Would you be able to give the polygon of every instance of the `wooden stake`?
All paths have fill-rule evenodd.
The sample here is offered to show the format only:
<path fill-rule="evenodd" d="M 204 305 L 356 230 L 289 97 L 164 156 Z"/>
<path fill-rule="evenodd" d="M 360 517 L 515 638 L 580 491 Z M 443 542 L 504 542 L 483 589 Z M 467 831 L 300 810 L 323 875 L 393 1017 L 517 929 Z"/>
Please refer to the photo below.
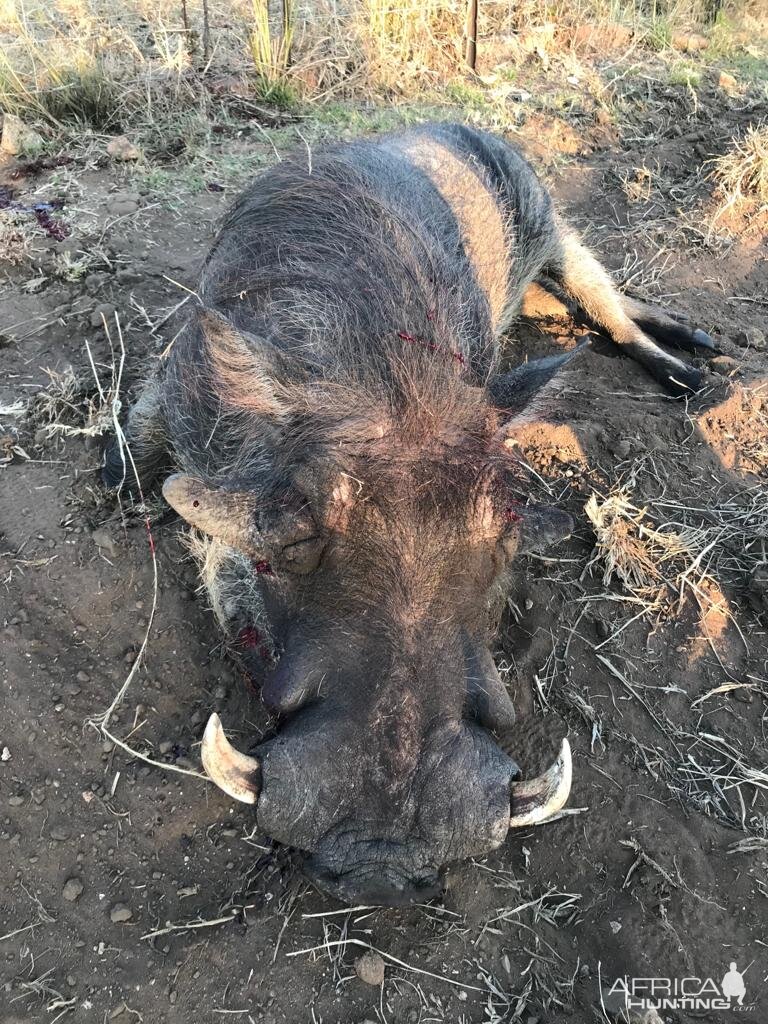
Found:
<path fill-rule="evenodd" d="M 474 71 L 476 66 L 477 44 L 478 0 L 467 0 L 467 6 L 465 28 L 465 63 Z"/>

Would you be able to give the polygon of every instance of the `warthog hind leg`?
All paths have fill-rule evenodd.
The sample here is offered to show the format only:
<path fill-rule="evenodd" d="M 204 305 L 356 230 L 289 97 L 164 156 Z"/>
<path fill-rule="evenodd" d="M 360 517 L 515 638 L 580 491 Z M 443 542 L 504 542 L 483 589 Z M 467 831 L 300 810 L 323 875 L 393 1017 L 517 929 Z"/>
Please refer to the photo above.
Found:
<path fill-rule="evenodd" d="M 643 332 L 661 343 L 695 354 L 717 353 L 717 349 L 712 338 L 703 330 L 689 326 L 687 315 L 672 314 L 652 305 L 621 294 L 621 303 L 626 313 Z"/>
<path fill-rule="evenodd" d="M 715 347 L 707 334 L 677 322 L 668 315 L 620 294 L 605 269 L 571 230 L 560 224 L 560 251 L 557 258 L 547 266 L 546 272 L 577 305 L 595 327 L 602 330 L 640 364 L 671 393 L 678 396 L 690 394 L 701 387 L 703 376 L 699 370 L 663 351 L 653 339 L 690 351 L 711 350 Z"/>

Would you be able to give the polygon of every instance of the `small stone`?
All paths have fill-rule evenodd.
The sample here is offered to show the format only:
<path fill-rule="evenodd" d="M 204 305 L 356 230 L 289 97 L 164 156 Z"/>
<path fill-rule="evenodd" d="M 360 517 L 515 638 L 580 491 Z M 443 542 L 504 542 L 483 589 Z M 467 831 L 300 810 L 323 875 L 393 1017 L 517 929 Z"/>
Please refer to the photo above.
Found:
<path fill-rule="evenodd" d="M 0 151 L 6 154 L 34 156 L 40 153 L 44 146 L 44 141 L 41 135 L 27 126 L 16 116 L 6 112 L 3 118 L 2 137 L 0 141 Z"/>
<path fill-rule="evenodd" d="M 214 692 L 214 698 L 217 700 L 225 700 L 227 696 L 227 691 L 226 687 L 222 686 L 218 686 Z"/>
<path fill-rule="evenodd" d="M 355 961 L 355 971 L 360 980 L 369 985 L 374 986 L 380 986 L 384 983 L 385 977 L 385 966 L 384 961 L 380 955 L 372 951 L 368 951 Z"/>
<path fill-rule="evenodd" d="M 123 923 L 129 921 L 133 916 L 133 912 L 126 904 L 118 902 L 113 905 L 110 911 L 110 918 L 113 923 Z"/>
<path fill-rule="evenodd" d="M 687 52 L 697 52 L 707 49 L 709 42 L 707 38 L 697 33 L 675 33 L 672 37 L 671 42 L 672 48 Z"/>
<path fill-rule="evenodd" d="M 747 599 L 754 610 L 758 613 L 763 613 L 768 612 L 768 564 L 757 565 L 754 569 L 747 588 Z"/>
<path fill-rule="evenodd" d="M 81 683 L 86 683 L 90 682 L 90 676 L 83 670 L 79 670 L 76 675 L 77 681 Z"/>
<path fill-rule="evenodd" d="M 107 272 L 93 272 L 85 276 L 83 283 L 84 289 L 90 294 L 95 294 L 105 287 L 109 280 L 110 276 Z"/>
<path fill-rule="evenodd" d="M 729 95 L 733 95 L 739 91 L 739 84 L 737 79 L 732 75 L 724 71 L 720 71 L 717 83 L 718 88 L 725 92 Z"/>
<path fill-rule="evenodd" d="M 99 528 L 93 531 L 91 535 L 93 541 L 99 548 L 103 549 L 113 558 L 116 554 L 117 549 L 114 539 L 106 529 Z"/>
<path fill-rule="evenodd" d="M 141 152 L 137 146 L 129 140 L 127 136 L 123 135 L 114 138 L 107 144 L 106 151 L 109 156 L 116 161 L 127 162 L 139 160 L 141 156 Z"/>
<path fill-rule="evenodd" d="M 748 348 L 752 348 L 758 351 L 764 351 L 767 346 L 765 333 L 760 329 L 756 327 L 749 327 L 740 332 L 736 338 L 736 343 L 742 347 Z"/>
<path fill-rule="evenodd" d="M 77 876 L 67 880 L 63 888 L 62 893 L 63 898 L 70 902 L 76 901 L 81 895 L 84 890 L 84 886 L 81 880 Z"/>
<path fill-rule="evenodd" d="M 51 829 L 50 834 L 51 839 L 62 842 L 69 839 L 69 832 L 64 828 L 60 826 L 56 826 Z"/>
<path fill-rule="evenodd" d="M 709 361 L 709 365 L 712 370 L 724 376 L 728 375 L 739 368 L 738 362 L 731 357 L 724 355 L 720 355 Z"/>
<path fill-rule="evenodd" d="M 123 1015 L 127 1008 L 124 1002 L 119 1005 L 115 1007 L 110 1011 L 109 1016 L 109 1020 L 114 1020 Z"/>
<path fill-rule="evenodd" d="M 2 751 L 0 754 L 0 761 L 5 762 L 10 761 L 12 756 L 10 750 L 7 746 L 3 746 Z"/>
<path fill-rule="evenodd" d="M 8 802 L 10 806 L 15 807 L 22 806 L 25 802 L 25 797 L 21 795 L 16 795 L 9 797 Z"/>
<path fill-rule="evenodd" d="M 107 210 L 110 215 L 119 217 L 124 216 L 128 216 L 138 211 L 139 205 L 137 201 L 114 198 L 107 202 Z"/>
<path fill-rule="evenodd" d="M 122 268 L 117 271 L 116 277 L 119 283 L 122 284 L 135 284 L 142 280 L 141 275 L 138 271 L 131 268 Z"/>
<path fill-rule="evenodd" d="M 622 928 L 622 924 L 617 921 L 609 921 L 610 927 L 613 934 L 617 934 Z"/>
<path fill-rule="evenodd" d="M 172 741 L 168 740 L 164 740 L 159 743 L 158 749 L 161 755 L 165 755 L 171 752 L 174 745 Z"/>
<path fill-rule="evenodd" d="M 115 312 L 115 307 L 107 303 L 103 303 L 96 306 L 92 312 L 90 318 L 91 327 L 103 327 L 104 321 L 109 325 Z"/>

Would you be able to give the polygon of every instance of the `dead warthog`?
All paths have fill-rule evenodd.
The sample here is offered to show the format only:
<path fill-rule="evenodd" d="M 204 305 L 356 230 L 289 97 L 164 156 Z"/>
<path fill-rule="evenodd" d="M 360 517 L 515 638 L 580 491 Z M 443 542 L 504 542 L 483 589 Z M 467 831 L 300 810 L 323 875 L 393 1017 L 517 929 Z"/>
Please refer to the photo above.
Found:
<path fill-rule="evenodd" d="M 425 899 L 440 890 L 440 870 L 449 862 L 485 853 L 503 842 L 509 828 L 544 821 L 565 804 L 571 783 L 571 759 L 567 740 L 546 775 L 521 782 L 514 759 L 514 710 L 487 648 L 514 555 L 539 550 L 569 535 L 573 522 L 563 511 L 529 504 L 507 440 L 542 389 L 573 353 L 530 362 L 500 374 L 498 341 L 520 309 L 525 290 L 540 275 L 548 276 L 606 334 L 674 393 L 697 388 L 699 372 L 656 347 L 654 338 L 691 350 L 712 347 L 710 338 L 617 293 L 607 274 L 556 214 L 547 193 L 518 151 L 499 138 L 450 123 L 327 149 L 271 167 L 235 203 L 204 266 L 198 290 L 201 305 L 188 312 L 172 347 L 130 414 L 125 434 L 143 484 L 168 471 L 162 493 L 178 513 L 206 536 L 204 573 L 214 608 L 243 657 L 269 657 L 262 699 L 280 715 L 276 733 L 247 756 L 231 747 L 215 714 L 207 725 L 201 754 L 209 775 L 227 794 L 255 805 L 259 827 L 279 841 L 307 852 L 305 871 L 320 887 L 347 900 L 387 904 Z M 125 475 L 124 448 L 115 444 L 107 455 L 105 478 L 113 486 Z"/>

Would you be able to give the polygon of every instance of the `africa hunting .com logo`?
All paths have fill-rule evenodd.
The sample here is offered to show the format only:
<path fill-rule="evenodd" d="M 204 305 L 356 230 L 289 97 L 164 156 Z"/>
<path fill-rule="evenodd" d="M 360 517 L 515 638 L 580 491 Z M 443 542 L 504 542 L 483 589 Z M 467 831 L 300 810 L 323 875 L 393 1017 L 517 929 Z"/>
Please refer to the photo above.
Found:
<path fill-rule="evenodd" d="M 616 979 L 609 989 L 604 989 L 602 995 L 604 1006 L 611 1010 L 687 1010 L 692 1011 L 735 1010 L 748 1011 L 751 1007 L 745 1004 L 746 988 L 744 977 L 749 967 L 742 972 L 738 971 L 736 962 L 732 962 L 719 985 L 714 979 L 691 976 L 679 978 L 646 977 L 636 978 L 625 976 Z"/>

